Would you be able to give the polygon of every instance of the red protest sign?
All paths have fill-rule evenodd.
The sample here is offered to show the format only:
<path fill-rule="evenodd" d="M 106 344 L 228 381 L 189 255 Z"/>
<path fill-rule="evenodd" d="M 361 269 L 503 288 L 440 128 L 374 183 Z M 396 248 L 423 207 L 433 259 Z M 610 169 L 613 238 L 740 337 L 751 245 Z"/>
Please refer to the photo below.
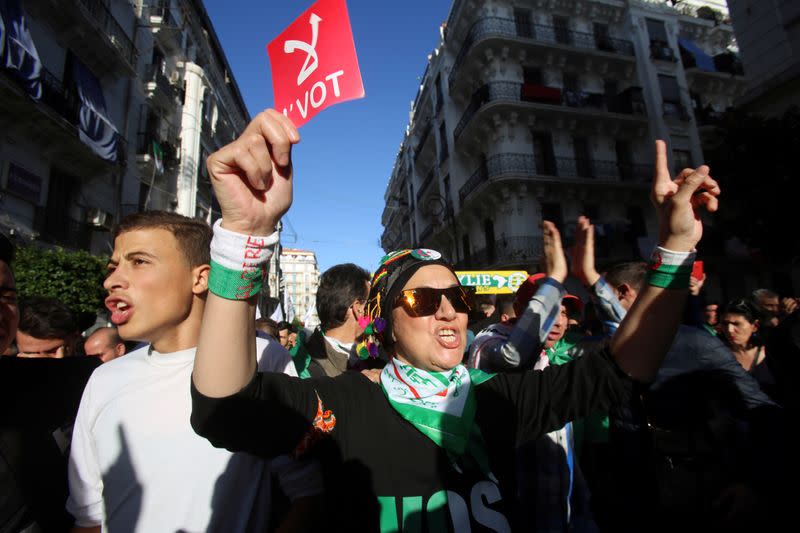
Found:
<path fill-rule="evenodd" d="M 319 0 L 307 10 L 267 46 L 272 68 L 272 77 L 276 109 L 288 116 L 297 127 L 302 126 L 320 111 L 332 105 L 365 96 L 345 0 Z"/>

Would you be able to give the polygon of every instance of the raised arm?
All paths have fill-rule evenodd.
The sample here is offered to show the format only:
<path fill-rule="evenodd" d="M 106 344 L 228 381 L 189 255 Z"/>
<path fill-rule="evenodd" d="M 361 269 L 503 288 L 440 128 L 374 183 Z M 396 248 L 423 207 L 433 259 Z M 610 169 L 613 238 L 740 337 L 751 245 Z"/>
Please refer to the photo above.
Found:
<path fill-rule="evenodd" d="M 647 282 L 612 339 L 611 351 L 619 367 L 637 381 L 647 382 L 653 379 L 672 342 L 683 315 L 683 311 L 688 292 L 688 276 L 690 272 L 695 248 L 702 236 L 701 209 L 714 213 L 718 207 L 719 186 L 709 175 L 709 168 L 704 165 L 694 169 L 685 169 L 673 182 L 669 172 L 665 142 L 658 140 L 656 144 L 656 161 L 651 198 L 656 209 L 659 225 L 659 250 L 655 253 Z"/>
<path fill-rule="evenodd" d="M 606 330 L 609 335 L 614 332 L 626 314 L 626 310 L 621 304 L 612 289 L 596 269 L 595 262 L 595 248 L 594 243 L 595 229 L 589 218 L 585 216 L 579 216 L 577 224 L 575 243 L 573 250 L 571 269 L 574 276 L 579 279 L 588 290 Z"/>
<path fill-rule="evenodd" d="M 194 366 L 193 381 L 199 392 L 212 398 L 233 395 L 250 382 L 256 371 L 256 352 L 254 320 L 257 291 L 247 291 L 249 275 L 263 267 L 270 255 L 264 246 L 276 240 L 272 235 L 278 222 L 290 207 L 292 200 L 292 176 L 291 147 L 299 141 L 299 134 L 288 118 L 272 109 L 257 115 L 237 140 L 211 155 L 206 162 L 222 213 L 221 229 L 215 227 L 215 241 L 223 246 L 217 250 L 212 246 L 212 263 L 218 258 L 226 265 L 212 264 L 210 289 L 205 309 Z M 213 287 L 231 287 L 229 282 L 235 281 L 235 264 L 241 264 L 243 284 L 228 291 L 224 298 L 218 295 L 224 291 Z M 223 235 L 225 241 L 217 241 L 216 233 Z"/>
<path fill-rule="evenodd" d="M 528 303 L 523 313 L 519 316 L 509 337 L 494 335 L 489 332 L 478 335 L 471 346 L 470 365 L 489 372 L 511 370 L 526 366 L 527 362 L 538 355 L 546 338 L 557 318 L 560 310 L 560 303 L 565 293 L 563 285 L 567 274 L 567 267 L 559 231 L 551 221 L 543 221 L 543 236 L 545 265 L 547 276 L 541 283 L 532 299 Z"/>

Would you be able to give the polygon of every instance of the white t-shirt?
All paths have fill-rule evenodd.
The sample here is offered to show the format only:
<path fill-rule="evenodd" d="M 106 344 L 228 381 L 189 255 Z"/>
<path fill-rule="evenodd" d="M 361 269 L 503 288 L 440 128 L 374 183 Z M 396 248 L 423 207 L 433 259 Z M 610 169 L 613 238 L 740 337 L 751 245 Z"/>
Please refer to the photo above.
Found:
<path fill-rule="evenodd" d="M 84 391 L 74 428 L 69 467 L 69 497 L 66 508 L 76 519 L 76 525 L 85 527 L 103 524 L 103 531 L 186 532 L 218 531 L 240 532 L 266 529 L 269 510 L 269 468 L 267 462 L 249 455 L 216 448 L 194 432 L 190 424 L 191 407 L 190 384 L 195 348 L 167 354 L 151 352 L 149 345 L 102 365 L 92 375 Z M 257 339 L 260 370 L 297 375 L 288 351 L 275 342 Z"/>

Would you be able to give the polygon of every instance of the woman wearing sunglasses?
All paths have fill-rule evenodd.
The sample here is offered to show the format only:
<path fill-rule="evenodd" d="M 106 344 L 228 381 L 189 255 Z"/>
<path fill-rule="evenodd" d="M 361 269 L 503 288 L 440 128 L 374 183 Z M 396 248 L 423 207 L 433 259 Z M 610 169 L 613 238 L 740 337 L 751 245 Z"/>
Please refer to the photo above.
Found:
<path fill-rule="evenodd" d="M 208 166 L 224 218 L 215 228 L 209 294 L 193 373 L 193 427 L 215 445 L 262 455 L 315 453 L 324 460 L 328 503 L 326 529 L 385 531 L 510 531 L 513 525 L 514 448 L 522 440 L 530 440 L 596 409 L 604 409 L 628 395 L 634 379 L 646 382 L 653 377 L 680 321 L 696 244 L 703 230 L 695 211 L 703 206 L 716 211 L 718 188 L 705 167 L 682 173 L 675 182 L 670 179 L 664 143 L 658 142 L 653 197 L 659 215 L 662 247 L 653 264 L 654 275 L 610 343 L 610 349 L 540 372 L 494 375 L 467 369 L 461 364 L 465 346 L 469 300 L 449 264 L 437 253 L 429 250 L 404 250 L 386 255 L 374 275 L 368 305 L 370 338 L 361 351 L 373 355 L 379 344 L 393 357 L 376 385 L 360 374 L 305 380 L 257 372 L 253 344 L 254 294 L 274 237 L 253 237 L 269 233 L 292 202 L 291 146 L 300 140 L 296 130 L 284 116 L 269 110 L 256 118 L 238 140 L 209 157 Z"/>

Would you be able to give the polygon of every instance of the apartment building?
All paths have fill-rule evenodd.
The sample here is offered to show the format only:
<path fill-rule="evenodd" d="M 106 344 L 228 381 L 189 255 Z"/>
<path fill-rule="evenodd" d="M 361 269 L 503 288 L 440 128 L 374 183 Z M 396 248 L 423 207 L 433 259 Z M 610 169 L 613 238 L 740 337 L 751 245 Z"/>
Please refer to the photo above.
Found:
<path fill-rule="evenodd" d="M 647 254 L 655 239 L 656 223 L 649 200 L 654 138 L 667 140 L 672 168 L 680 169 L 703 161 L 703 123 L 728 108 L 746 87 L 736 56 L 733 33 L 720 2 L 687 4 L 678 9 L 665 2 L 637 0 L 564 0 L 555 2 L 490 0 L 477 2 L 454 1 L 437 45 L 430 55 L 386 191 L 381 242 L 386 250 L 409 246 L 424 246 L 439 249 L 461 268 L 538 268 L 542 256 L 541 221 L 546 218 L 558 224 L 569 244 L 578 215 L 588 214 L 597 224 L 597 251 L 600 262 Z"/>
<path fill-rule="evenodd" d="M 136 159 L 139 178 L 127 192 L 129 198 L 136 198 L 136 203 L 127 209 L 165 209 L 211 221 L 219 216 L 205 164 L 208 155 L 233 140 L 246 126 L 250 118 L 224 53 L 201 0 L 152 0 L 141 5 L 140 12 L 148 34 L 150 51 L 144 59 L 143 74 L 140 85 L 145 97 L 140 109 L 136 145 Z"/>
<path fill-rule="evenodd" d="M 749 111 L 772 116 L 781 115 L 789 106 L 800 106 L 800 3 L 795 0 L 729 0 L 731 14 L 745 69 L 748 74 L 748 84 L 747 91 L 738 102 Z"/>
<path fill-rule="evenodd" d="M 283 289 L 292 302 L 294 307 L 295 316 L 302 320 L 310 308 L 315 308 L 316 296 L 320 275 L 316 257 L 314 251 L 288 248 L 282 248 L 280 256 L 280 270 L 283 282 Z"/>
<path fill-rule="evenodd" d="M 212 221 L 215 204 L 204 163 L 206 156 L 242 131 L 250 119 L 202 0 L 3 0 L 0 5 L 2 35 L 0 39 L 0 156 L 0 231 L 24 240 L 106 253 L 110 250 L 110 228 L 126 214 L 145 209 L 164 209 Z"/>

